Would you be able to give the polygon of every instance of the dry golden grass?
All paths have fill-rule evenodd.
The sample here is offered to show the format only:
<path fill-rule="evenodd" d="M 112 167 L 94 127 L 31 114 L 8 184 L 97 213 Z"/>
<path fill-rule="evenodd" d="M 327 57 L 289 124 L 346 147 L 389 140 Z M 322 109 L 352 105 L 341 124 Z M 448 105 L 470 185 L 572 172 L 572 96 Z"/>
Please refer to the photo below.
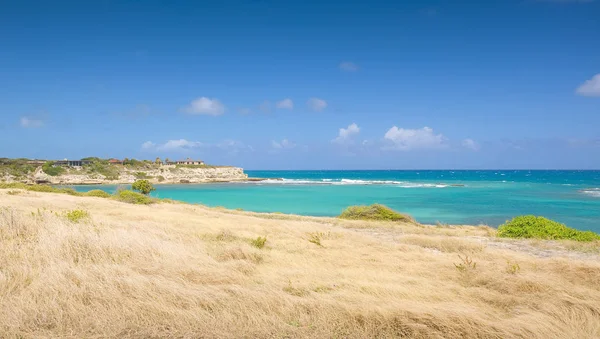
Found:
<path fill-rule="evenodd" d="M 12 195 L 0 189 L 0 338 L 75 337 L 170 337 L 185 338 L 208 337 L 241 338 L 267 337 L 360 338 L 374 337 L 477 338 L 600 338 L 600 266 L 597 255 L 579 253 L 578 258 L 567 258 L 557 251 L 549 258 L 538 258 L 525 251 L 494 247 L 497 242 L 485 241 L 489 229 L 472 227 L 424 227 L 419 225 L 366 222 L 292 216 L 266 216 L 248 212 L 228 211 L 183 204 L 132 205 L 105 199 L 33 192 Z M 65 218 L 65 211 L 86 210 L 90 217 L 75 224 Z M 269 238 L 262 250 L 251 245 L 251 240 L 260 236 Z M 320 234 L 321 247 L 311 242 L 309 234 Z M 476 264 L 457 269 L 466 257 Z"/>

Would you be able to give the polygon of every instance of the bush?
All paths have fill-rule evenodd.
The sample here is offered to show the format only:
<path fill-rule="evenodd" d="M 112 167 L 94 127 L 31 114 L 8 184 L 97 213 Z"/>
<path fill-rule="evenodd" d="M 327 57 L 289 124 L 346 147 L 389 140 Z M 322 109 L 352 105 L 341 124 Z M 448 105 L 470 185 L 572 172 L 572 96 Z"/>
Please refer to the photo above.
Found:
<path fill-rule="evenodd" d="M 138 191 L 145 195 L 147 195 L 151 192 L 155 190 L 155 189 L 151 183 L 147 180 L 136 180 L 132 185 L 132 189 L 136 191 Z"/>
<path fill-rule="evenodd" d="M 57 176 L 63 174 L 65 171 L 65 169 L 61 167 L 55 167 L 52 162 L 47 162 L 42 165 L 42 171 L 47 174 L 51 176 Z"/>
<path fill-rule="evenodd" d="M 115 194 L 114 198 L 119 201 L 134 204 L 141 204 L 146 205 L 151 204 L 155 202 L 155 200 L 143 194 L 127 190 L 122 190 Z"/>
<path fill-rule="evenodd" d="M 350 206 L 339 215 L 339 218 L 345 219 L 358 220 L 368 220 L 391 221 L 399 221 L 414 222 L 413 218 L 407 215 L 405 215 L 393 210 L 388 207 L 384 205 L 378 204 L 374 204 L 369 206 Z"/>
<path fill-rule="evenodd" d="M 530 238 L 550 240 L 557 240 L 566 239 L 580 241 L 587 241 L 600 240 L 600 235 L 590 231 L 581 231 L 568 227 L 561 223 L 540 216 L 528 215 L 516 217 L 502 225 L 498 229 L 497 236 L 507 238 Z"/>
<path fill-rule="evenodd" d="M 255 239 L 252 239 L 251 241 L 251 245 L 257 248 L 261 249 L 264 247 L 267 240 L 266 236 L 264 237 L 260 237 L 260 236 Z"/>
<path fill-rule="evenodd" d="M 138 172 L 134 173 L 134 175 L 136 178 L 137 179 L 149 179 L 153 177 L 149 176 L 148 176 L 146 172 Z"/>
<path fill-rule="evenodd" d="M 99 189 L 94 189 L 96 190 L 91 190 L 83 194 L 86 196 L 108 198 L 112 196 L 108 193 L 104 191 Z"/>
<path fill-rule="evenodd" d="M 85 219 L 88 219 L 90 216 L 88 212 L 83 210 L 71 210 L 73 211 L 69 211 L 65 212 L 64 216 L 70 221 L 74 223 L 77 223 Z"/>

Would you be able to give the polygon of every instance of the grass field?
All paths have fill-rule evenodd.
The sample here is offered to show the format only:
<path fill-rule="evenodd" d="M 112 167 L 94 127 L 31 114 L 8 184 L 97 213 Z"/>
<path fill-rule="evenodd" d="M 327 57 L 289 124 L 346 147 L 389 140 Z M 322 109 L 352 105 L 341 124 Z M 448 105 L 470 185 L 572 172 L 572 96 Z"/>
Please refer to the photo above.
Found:
<path fill-rule="evenodd" d="M 421 226 L 413 222 L 382 222 L 250 213 L 183 204 L 132 205 L 110 199 L 0 188 L 0 338 L 68 337 L 241 338 L 267 337 L 284 338 L 388 338 L 401 336 L 431 338 L 600 338 L 600 257 L 593 251 L 568 251 L 573 242 L 496 239 L 494 230 L 486 227 Z M 586 249 L 599 244 L 585 243 Z"/>

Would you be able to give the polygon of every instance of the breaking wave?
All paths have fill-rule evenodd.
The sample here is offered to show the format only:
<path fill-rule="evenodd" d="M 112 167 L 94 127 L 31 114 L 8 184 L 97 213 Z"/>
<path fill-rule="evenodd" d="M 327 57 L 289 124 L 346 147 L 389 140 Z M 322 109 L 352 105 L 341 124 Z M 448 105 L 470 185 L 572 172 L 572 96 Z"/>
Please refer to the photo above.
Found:
<path fill-rule="evenodd" d="M 588 188 L 580 190 L 581 193 L 594 197 L 596 197 L 600 198 L 600 188 Z"/>
<path fill-rule="evenodd" d="M 442 183 L 419 183 L 402 181 L 386 180 L 371 180 L 349 179 L 288 179 L 284 178 L 282 179 L 271 179 L 255 182 L 257 184 L 268 184 L 291 185 L 377 185 L 396 186 L 406 188 L 443 188 L 453 186 L 465 186 L 454 184 L 453 185 Z"/>

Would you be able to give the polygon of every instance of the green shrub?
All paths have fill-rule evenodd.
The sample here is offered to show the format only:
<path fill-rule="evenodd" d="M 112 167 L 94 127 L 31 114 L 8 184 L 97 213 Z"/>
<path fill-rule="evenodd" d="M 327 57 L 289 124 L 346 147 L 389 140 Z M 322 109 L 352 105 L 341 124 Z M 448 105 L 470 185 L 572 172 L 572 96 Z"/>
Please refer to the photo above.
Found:
<path fill-rule="evenodd" d="M 136 178 L 137 179 L 148 179 L 153 177 L 149 176 L 148 176 L 146 172 L 138 172 L 134 173 L 134 175 Z"/>
<path fill-rule="evenodd" d="M 73 211 L 68 211 L 64 213 L 65 218 L 69 220 L 70 222 L 77 223 L 85 219 L 88 219 L 90 216 L 88 212 L 84 210 L 71 210 Z"/>
<path fill-rule="evenodd" d="M 84 166 L 87 172 L 91 174 L 99 174 L 104 176 L 106 180 L 118 180 L 120 173 L 118 167 L 113 165 L 109 164 L 107 160 L 98 159 L 96 158 L 91 158 L 94 159 L 92 163 Z"/>
<path fill-rule="evenodd" d="M 384 205 L 378 204 L 374 204 L 369 206 L 350 206 L 339 215 L 339 218 L 345 219 L 358 220 L 369 220 L 392 221 L 399 221 L 414 222 L 411 216 L 405 215 L 393 210 L 388 207 Z"/>
<path fill-rule="evenodd" d="M 264 237 L 260 237 L 260 236 L 255 239 L 252 239 L 251 241 L 251 245 L 257 248 L 261 249 L 264 247 L 267 240 L 266 236 Z"/>
<path fill-rule="evenodd" d="M 516 217 L 502 225 L 498 229 L 497 236 L 507 238 L 530 238 L 550 240 L 555 240 L 566 239 L 580 241 L 587 241 L 600 240 L 600 235 L 590 231 L 581 231 L 568 227 L 561 223 L 540 216 L 528 215 Z"/>
<path fill-rule="evenodd" d="M 86 196 L 96 197 L 107 198 L 111 197 L 111 194 L 99 189 L 94 189 L 96 190 L 91 190 L 83 194 Z"/>
<path fill-rule="evenodd" d="M 155 190 L 155 189 L 151 183 L 147 180 L 136 180 L 132 185 L 132 189 L 136 191 L 138 191 L 145 195 L 147 195 L 151 192 Z"/>
<path fill-rule="evenodd" d="M 57 167 L 53 166 L 53 162 L 46 162 L 42 167 L 42 171 L 47 174 L 51 176 L 58 176 L 64 173 L 65 171 L 65 169 L 61 167 Z"/>
<path fill-rule="evenodd" d="M 161 182 L 165 181 L 165 178 L 162 176 L 158 176 L 157 179 L 160 183 Z"/>
<path fill-rule="evenodd" d="M 149 197 L 143 194 L 127 190 L 123 190 L 115 193 L 114 199 L 123 202 L 134 204 L 142 204 L 146 205 L 154 203 L 155 199 Z"/>

